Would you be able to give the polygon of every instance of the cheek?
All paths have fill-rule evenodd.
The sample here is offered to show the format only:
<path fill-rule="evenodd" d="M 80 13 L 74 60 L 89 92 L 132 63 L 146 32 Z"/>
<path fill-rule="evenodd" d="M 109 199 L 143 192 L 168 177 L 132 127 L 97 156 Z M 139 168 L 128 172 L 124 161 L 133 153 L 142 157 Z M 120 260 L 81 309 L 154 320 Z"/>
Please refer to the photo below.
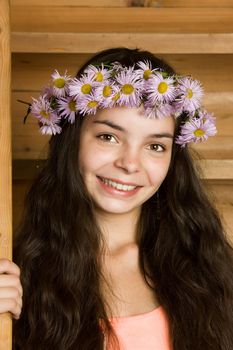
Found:
<path fill-rule="evenodd" d="M 96 147 L 96 144 L 93 148 L 89 142 L 88 148 L 87 146 L 86 148 L 84 144 L 80 149 L 79 156 L 79 168 L 82 175 L 83 175 L 89 172 L 98 170 L 104 167 L 109 165 L 112 161 L 113 158 L 110 152 L 103 152 L 103 150 Z"/>
<path fill-rule="evenodd" d="M 170 161 L 160 160 L 162 161 L 157 161 L 155 164 L 154 162 L 148 166 L 148 174 L 151 185 L 157 185 L 162 183 L 166 176 L 169 168 Z"/>

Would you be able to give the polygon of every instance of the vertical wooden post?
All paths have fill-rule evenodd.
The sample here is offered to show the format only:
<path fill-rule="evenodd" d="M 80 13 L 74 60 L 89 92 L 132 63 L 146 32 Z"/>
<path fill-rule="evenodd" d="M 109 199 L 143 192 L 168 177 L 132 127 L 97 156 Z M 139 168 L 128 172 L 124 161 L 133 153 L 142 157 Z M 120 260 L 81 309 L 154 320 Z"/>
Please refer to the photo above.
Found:
<path fill-rule="evenodd" d="M 10 18 L 9 0 L 0 0 L 0 257 L 12 259 L 12 157 L 11 134 L 11 120 L 10 105 L 11 83 L 11 63 L 10 40 Z M 12 350 L 12 324 L 10 314 L 7 313 L 0 316 L 0 350 Z"/>

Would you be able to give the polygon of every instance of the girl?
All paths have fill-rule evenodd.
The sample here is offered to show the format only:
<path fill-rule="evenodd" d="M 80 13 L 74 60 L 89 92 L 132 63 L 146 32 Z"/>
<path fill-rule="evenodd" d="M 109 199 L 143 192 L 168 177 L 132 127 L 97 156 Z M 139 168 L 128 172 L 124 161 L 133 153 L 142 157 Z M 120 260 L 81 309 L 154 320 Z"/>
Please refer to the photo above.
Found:
<path fill-rule="evenodd" d="M 149 52 L 119 48 L 99 52 L 85 64 L 74 79 L 55 71 L 52 77 L 54 86 L 45 89 L 42 96 L 32 104 L 31 111 L 39 120 L 41 133 L 51 133 L 49 156 L 44 167 L 34 182 L 26 198 L 25 212 L 15 244 L 14 263 L 5 260 L 1 261 L 1 289 L 5 294 L 1 301 L 1 312 L 11 311 L 14 316 L 14 341 L 16 349 L 59 350 L 89 350 L 104 349 L 147 350 L 151 349 L 168 350 L 233 350 L 233 283 L 232 248 L 227 240 L 218 215 L 208 199 L 191 156 L 187 143 L 200 141 L 215 134 L 214 117 L 200 109 L 201 85 L 189 77 L 178 77 L 172 68 Z M 5 298 L 10 301 L 8 306 Z"/>

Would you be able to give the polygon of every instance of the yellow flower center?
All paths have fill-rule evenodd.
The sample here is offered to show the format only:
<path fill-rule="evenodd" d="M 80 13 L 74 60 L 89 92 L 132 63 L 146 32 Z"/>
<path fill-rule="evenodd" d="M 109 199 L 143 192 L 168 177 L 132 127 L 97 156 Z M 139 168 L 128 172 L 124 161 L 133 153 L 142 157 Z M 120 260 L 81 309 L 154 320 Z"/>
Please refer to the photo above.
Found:
<path fill-rule="evenodd" d="M 125 84 L 121 89 L 121 90 L 124 94 L 128 95 L 132 93 L 133 93 L 134 89 L 134 87 L 130 84 Z"/>
<path fill-rule="evenodd" d="M 112 98 L 113 101 L 117 101 L 120 97 L 120 92 L 119 92 L 115 94 Z"/>
<path fill-rule="evenodd" d="M 49 119 L 49 112 L 48 114 L 45 110 L 41 110 L 40 115 L 45 118 L 48 119 Z"/>
<path fill-rule="evenodd" d="M 102 82 L 103 80 L 103 74 L 101 72 L 97 72 L 95 76 L 95 81 Z"/>
<path fill-rule="evenodd" d="M 103 94 L 104 97 L 109 97 L 111 95 L 112 91 L 112 90 L 111 86 L 107 85 L 105 87 L 104 85 Z"/>
<path fill-rule="evenodd" d="M 188 87 L 187 92 L 187 96 L 190 100 L 193 96 L 193 92 L 191 88 L 190 90 Z"/>
<path fill-rule="evenodd" d="M 72 102 L 71 100 L 68 104 L 68 106 L 70 110 L 75 112 L 76 110 L 76 102 L 72 100 Z"/>
<path fill-rule="evenodd" d="M 168 84 L 165 82 L 161 82 L 158 86 L 158 92 L 162 94 L 166 92 L 168 88 Z"/>
<path fill-rule="evenodd" d="M 194 134 L 196 137 L 200 137 L 205 135 L 205 131 L 201 129 L 197 129 L 194 131 Z"/>
<path fill-rule="evenodd" d="M 98 102 L 93 100 L 94 101 L 89 101 L 87 105 L 89 108 L 95 108 L 98 104 Z"/>
<path fill-rule="evenodd" d="M 93 87 L 89 84 L 84 84 L 83 86 L 82 84 L 81 91 L 83 94 L 89 94 L 91 92 L 92 88 Z"/>
<path fill-rule="evenodd" d="M 55 87 L 60 89 L 63 88 L 64 88 L 65 84 L 66 83 L 64 78 L 58 78 L 54 80 L 54 85 Z"/>
<path fill-rule="evenodd" d="M 148 69 L 149 70 L 145 70 L 143 76 L 143 77 L 146 81 L 150 76 L 152 73 L 152 71 Z"/>

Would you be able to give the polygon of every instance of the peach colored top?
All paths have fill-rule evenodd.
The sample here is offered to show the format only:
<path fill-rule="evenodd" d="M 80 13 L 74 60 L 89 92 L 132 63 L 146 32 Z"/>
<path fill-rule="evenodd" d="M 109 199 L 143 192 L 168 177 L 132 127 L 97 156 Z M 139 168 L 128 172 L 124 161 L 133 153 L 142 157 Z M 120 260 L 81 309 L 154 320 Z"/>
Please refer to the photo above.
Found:
<path fill-rule="evenodd" d="M 121 350 L 172 350 L 169 337 L 169 329 L 168 320 L 164 310 L 161 305 L 153 310 L 149 312 L 137 315 L 126 317 L 114 317 L 109 319 L 113 327 L 120 342 Z M 110 350 L 109 346 L 107 349 Z"/>

